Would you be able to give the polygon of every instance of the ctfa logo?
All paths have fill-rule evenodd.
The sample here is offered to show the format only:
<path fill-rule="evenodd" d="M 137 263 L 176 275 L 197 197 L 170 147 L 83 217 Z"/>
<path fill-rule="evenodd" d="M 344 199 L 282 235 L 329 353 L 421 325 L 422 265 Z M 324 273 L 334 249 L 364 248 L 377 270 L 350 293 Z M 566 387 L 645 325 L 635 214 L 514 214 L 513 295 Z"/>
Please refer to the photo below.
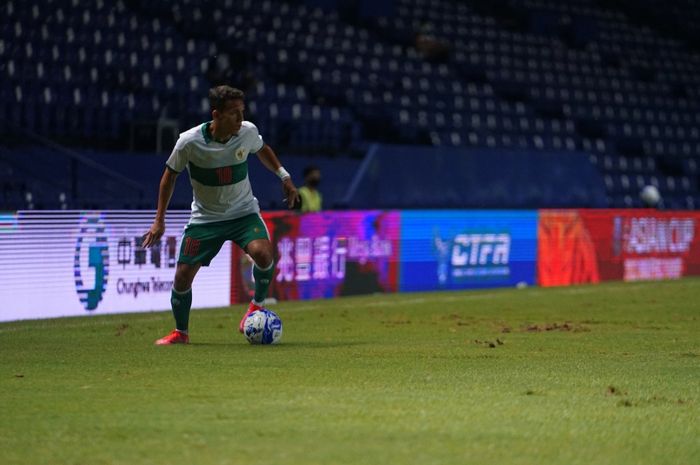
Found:
<path fill-rule="evenodd" d="M 511 237 L 509 233 L 461 233 L 456 235 L 451 239 L 445 240 L 436 232 L 433 238 L 434 250 L 437 256 L 437 267 L 438 281 L 441 286 L 447 285 L 451 281 L 465 281 L 495 277 L 506 277 L 510 275 L 509 260 L 511 245 Z"/>
<path fill-rule="evenodd" d="M 104 224 L 100 215 L 95 216 L 84 216 L 80 221 L 80 228 L 76 243 L 74 259 L 74 271 L 76 290 L 83 306 L 89 311 L 95 310 L 102 298 L 106 288 L 109 274 L 109 248 Z M 88 275 L 94 275 L 94 279 L 89 279 Z"/>

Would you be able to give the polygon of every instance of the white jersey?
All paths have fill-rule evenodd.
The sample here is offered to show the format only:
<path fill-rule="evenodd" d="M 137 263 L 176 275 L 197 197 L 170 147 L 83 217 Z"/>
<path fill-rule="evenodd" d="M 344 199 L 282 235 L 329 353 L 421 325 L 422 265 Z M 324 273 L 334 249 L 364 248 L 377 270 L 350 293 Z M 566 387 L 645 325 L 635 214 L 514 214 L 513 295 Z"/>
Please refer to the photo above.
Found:
<path fill-rule="evenodd" d="M 263 142 L 256 126 L 250 122 L 244 121 L 237 135 L 233 136 L 225 143 L 216 142 L 211 137 L 209 131 L 210 121 L 181 133 L 166 164 L 172 170 L 179 173 L 186 168 L 189 172 L 193 193 L 190 224 L 199 224 L 229 220 L 260 212 L 258 201 L 253 195 L 249 180 L 247 159 L 249 154 L 258 152 L 263 146 Z"/>

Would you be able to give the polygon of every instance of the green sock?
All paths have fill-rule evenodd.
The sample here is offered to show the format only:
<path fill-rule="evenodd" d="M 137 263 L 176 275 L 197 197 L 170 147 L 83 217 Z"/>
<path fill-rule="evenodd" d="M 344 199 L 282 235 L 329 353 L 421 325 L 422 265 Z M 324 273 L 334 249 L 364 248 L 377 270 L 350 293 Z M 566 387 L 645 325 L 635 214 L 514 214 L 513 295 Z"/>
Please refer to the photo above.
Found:
<path fill-rule="evenodd" d="M 190 289 L 184 292 L 178 292 L 173 288 L 171 292 L 171 302 L 172 310 L 176 323 L 176 329 L 183 331 L 187 331 L 190 311 L 192 300 L 192 290 Z"/>
<path fill-rule="evenodd" d="M 255 289 L 254 300 L 260 303 L 264 302 L 268 292 L 274 272 L 274 261 L 265 269 L 261 269 L 255 264 L 253 268 L 253 275 L 255 283 Z"/>

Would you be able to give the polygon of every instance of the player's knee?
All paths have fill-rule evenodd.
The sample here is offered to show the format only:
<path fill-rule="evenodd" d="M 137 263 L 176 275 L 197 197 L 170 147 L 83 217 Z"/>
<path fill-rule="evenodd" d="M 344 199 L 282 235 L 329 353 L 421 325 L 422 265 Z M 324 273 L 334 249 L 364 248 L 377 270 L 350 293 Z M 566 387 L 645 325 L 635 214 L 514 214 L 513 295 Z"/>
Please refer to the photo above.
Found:
<path fill-rule="evenodd" d="M 180 275 L 176 274 L 173 285 L 174 289 L 178 292 L 185 292 L 191 288 L 192 280 L 189 276 L 180 274 Z"/>
<path fill-rule="evenodd" d="M 273 257 L 271 252 L 267 253 L 268 252 L 262 252 L 258 257 L 254 259 L 256 266 L 261 269 L 266 269 L 270 267 L 273 263 Z"/>
<path fill-rule="evenodd" d="M 248 248 L 248 252 L 258 268 L 265 269 L 272 265 L 274 260 L 272 244 L 268 241 L 256 241 L 255 243 L 251 243 Z"/>
<path fill-rule="evenodd" d="M 196 269 L 195 269 L 179 264 L 176 270 L 173 286 L 177 292 L 184 292 L 190 289 L 192 285 L 193 280 L 196 273 Z"/>

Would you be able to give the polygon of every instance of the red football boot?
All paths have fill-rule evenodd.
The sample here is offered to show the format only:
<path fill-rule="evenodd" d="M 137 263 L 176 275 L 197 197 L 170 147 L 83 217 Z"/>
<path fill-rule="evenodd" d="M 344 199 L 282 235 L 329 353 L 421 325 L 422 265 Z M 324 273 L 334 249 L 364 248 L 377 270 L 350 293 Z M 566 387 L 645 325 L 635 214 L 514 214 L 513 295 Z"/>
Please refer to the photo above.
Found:
<path fill-rule="evenodd" d="M 185 344 L 189 344 L 189 338 L 188 334 L 183 333 L 177 330 L 173 330 L 171 333 L 164 337 L 155 341 L 155 345 Z"/>
<path fill-rule="evenodd" d="M 257 305 L 251 301 L 251 303 L 250 303 L 247 311 L 240 321 L 239 326 L 239 332 L 242 333 L 244 332 L 244 325 L 245 321 L 249 315 L 255 311 L 264 309 L 263 308 L 263 307 Z"/>

